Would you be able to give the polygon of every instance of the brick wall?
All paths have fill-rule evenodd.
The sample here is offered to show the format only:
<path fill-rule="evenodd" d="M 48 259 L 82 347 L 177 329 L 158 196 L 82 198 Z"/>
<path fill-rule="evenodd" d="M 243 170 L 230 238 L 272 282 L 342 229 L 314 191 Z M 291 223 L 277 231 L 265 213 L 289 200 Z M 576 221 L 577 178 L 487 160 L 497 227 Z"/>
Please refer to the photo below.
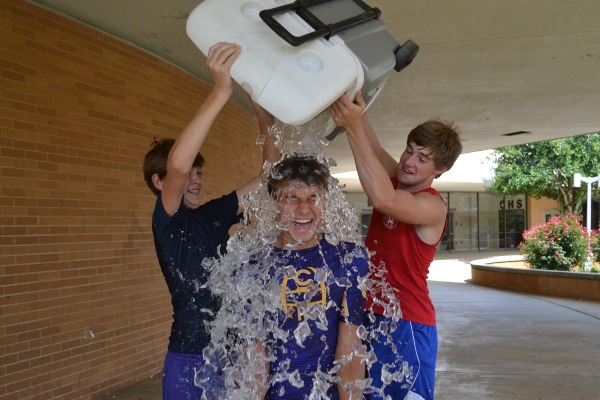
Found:
<path fill-rule="evenodd" d="M 142 159 L 154 136 L 176 137 L 195 112 L 207 92 L 207 85 L 165 62 L 106 35 L 20 0 L 0 0 L 0 391 L 1 399 L 70 399 L 93 398 L 161 372 L 171 318 L 169 295 L 155 258 L 150 222 L 155 199 L 144 183 L 141 171 Z M 207 158 L 205 196 L 206 200 L 229 191 L 255 174 L 261 163 L 261 150 L 254 144 L 258 130 L 252 116 L 237 103 L 230 101 L 215 125 L 202 152 Z"/>

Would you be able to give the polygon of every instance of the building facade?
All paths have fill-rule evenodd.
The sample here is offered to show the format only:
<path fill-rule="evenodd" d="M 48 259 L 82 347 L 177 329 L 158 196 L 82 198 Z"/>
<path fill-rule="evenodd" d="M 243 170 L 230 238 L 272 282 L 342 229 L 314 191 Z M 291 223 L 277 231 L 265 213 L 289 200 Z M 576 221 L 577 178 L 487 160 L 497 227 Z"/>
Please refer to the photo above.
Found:
<path fill-rule="evenodd" d="M 533 199 L 523 195 L 515 196 L 496 196 L 483 191 L 439 191 L 448 206 L 447 228 L 438 248 L 438 252 L 481 252 L 490 251 L 513 250 L 517 248 L 521 241 L 523 232 L 533 225 L 544 222 L 558 214 L 555 201 L 548 199 Z M 347 193 L 348 201 L 354 205 L 359 213 L 363 239 L 366 235 L 372 212 L 372 210 L 365 193 Z"/>

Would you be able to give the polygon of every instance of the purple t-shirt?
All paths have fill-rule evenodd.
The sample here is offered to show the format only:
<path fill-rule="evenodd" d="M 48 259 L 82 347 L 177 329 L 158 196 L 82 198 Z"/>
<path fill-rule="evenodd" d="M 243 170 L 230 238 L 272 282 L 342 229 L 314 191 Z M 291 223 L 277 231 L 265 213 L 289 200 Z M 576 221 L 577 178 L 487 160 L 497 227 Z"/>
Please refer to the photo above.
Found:
<path fill-rule="evenodd" d="M 271 345 L 277 360 L 271 363 L 271 376 L 278 375 L 284 377 L 297 371 L 293 378 L 298 386 L 300 379 L 305 384 L 300 389 L 287 379 L 275 383 L 270 388 L 265 398 L 270 400 L 279 399 L 305 399 L 310 394 L 316 377 L 327 375 L 333 366 L 338 335 L 338 323 L 343 322 L 354 325 L 361 325 L 364 317 L 364 296 L 358 285 L 357 278 L 366 275 L 368 268 L 368 255 L 363 247 L 357 247 L 354 243 L 343 242 L 335 246 L 322 239 L 317 247 L 299 250 L 279 250 L 275 252 L 275 277 L 281 285 L 281 300 L 285 313 L 276 316 L 279 328 L 289 333 L 287 341 L 273 339 Z M 325 310 L 323 319 L 305 316 L 300 309 L 299 304 L 306 304 Z M 331 384 L 325 379 L 324 384 L 331 399 L 338 399 L 339 395 L 335 384 Z M 295 269 L 295 274 L 290 271 L 291 266 Z"/>

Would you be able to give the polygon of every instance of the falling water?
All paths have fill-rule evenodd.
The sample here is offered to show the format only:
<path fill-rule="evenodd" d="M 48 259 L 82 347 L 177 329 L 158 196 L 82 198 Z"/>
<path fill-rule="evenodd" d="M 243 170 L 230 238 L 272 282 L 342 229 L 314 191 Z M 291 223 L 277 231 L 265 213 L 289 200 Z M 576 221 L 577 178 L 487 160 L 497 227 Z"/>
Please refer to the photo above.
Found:
<path fill-rule="evenodd" d="M 319 283 L 325 282 L 329 285 L 349 286 L 352 282 L 346 277 L 336 279 L 327 267 L 317 270 L 312 282 L 305 288 L 304 301 L 295 305 L 304 319 L 292 334 L 281 328 L 280 318 L 286 311 L 282 303 L 282 284 L 273 277 L 280 276 L 293 280 L 297 270 L 288 264 L 287 252 L 275 249 L 274 244 L 285 226 L 278 224 L 278 206 L 268 192 L 266 183 L 269 177 L 279 179 L 272 171 L 272 165 L 264 163 L 262 184 L 240 201 L 245 210 L 243 219 L 227 244 L 227 253 L 219 259 L 206 259 L 202 266 L 211 272 L 206 286 L 222 299 L 222 306 L 215 319 L 210 324 L 212 341 L 203 354 L 206 364 L 196 374 L 195 384 L 204 388 L 204 399 L 256 399 L 261 386 L 286 381 L 297 388 L 304 385 L 298 370 L 291 367 L 285 358 L 276 373 L 270 377 L 264 370 L 265 363 L 275 361 L 276 357 L 270 346 L 262 346 L 267 340 L 287 342 L 294 341 L 301 349 L 306 338 L 312 334 L 309 321 L 321 330 L 325 330 L 325 311 L 336 304 L 316 304 L 310 301 L 319 291 Z M 329 244 L 337 245 L 346 241 L 357 246 L 339 262 L 351 266 L 355 258 L 369 258 L 360 240 L 357 212 L 347 201 L 337 180 L 329 176 L 329 189 L 322 200 L 326 203 L 320 230 Z M 324 154 L 329 143 L 322 133 L 330 131 L 331 120 L 328 112 L 321 114 L 305 125 L 297 127 L 277 123 L 272 130 L 276 137 L 276 144 L 283 156 L 294 154 L 311 155 L 328 167 L 335 167 L 335 161 Z M 338 363 L 329 370 L 319 370 L 312 382 L 311 399 L 328 399 L 327 389 L 338 382 L 335 372 L 342 366 Z M 412 379 L 412 371 L 407 364 L 403 371 L 385 375 L 385 383 Z M 390 289 L 378 287 L 367 277 L 358 278 L 358 287 L 364 293 L 375 290 L 392 293 Z M 387 327 L 371 333 L 362 325 L 357 332 L 364 343 L 378 334 L 387 335 L 394 327 Z M 357 350 L 353 356 L 362 358 L 367 368 L 378 360 L 372 352 L 361 354 Z M 369 381 L 365 379 L 354 383 L 370 391 L 378 390 L 369 386 Z M 264 139 L 259 137 L 257 143 L 263 143 Z M 320 256 L 327 259 L 320 248 Z M 400 307 L 389 309 L 392 313 Z M 374 318 L 369 312 L 366 318 Z"/>

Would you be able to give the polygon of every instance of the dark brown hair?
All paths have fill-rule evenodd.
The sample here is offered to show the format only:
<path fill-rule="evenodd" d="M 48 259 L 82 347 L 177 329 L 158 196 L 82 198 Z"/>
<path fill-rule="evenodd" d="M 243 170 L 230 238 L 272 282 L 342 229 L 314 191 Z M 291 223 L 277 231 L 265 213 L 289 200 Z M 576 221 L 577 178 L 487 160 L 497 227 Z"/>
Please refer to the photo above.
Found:
<path fill-rule="evenodd" d="M 162 181 L 166 177 L 167 171 L 167 161 L 169 153 L 176 140 L 169 138 L 165 138 L 158 140 L 154 138 L 150 149 L 145 156 L 143 166 L 144 180 L 153 193 L 158 196 L 160 192 L 154 185 L 152 181 L 153 174 L 158 174 L 158 176 Z M 203 168 L 205 160 L 199 152 L 194 161 L 193 167 Z"/>
<path fill-rule="evenodd" d="M 278 190 L 282 186 L 284 182 L 294 181 L 298 181 L 310 186 L 318 186 L 326 190 L 328 189 L 328 182 L 330 175 L 329 169 L 323 164 L 318 161 L 315 157 L 305 155 L 293 154 L 275 164 L 268 179 L 268 191 L 271 196 L 277 195 Z"/>
<path fill-rule="evenodd" d="M 431 150 L 431 157 L 436 168 L 451 168 L 462 151 L 462 147 L 460 135 L 460 128 L 455 125 L 454 122 L 448 122 L 437 119 L 431 119 L 422 123 L 411 130 L 407 139 L 407 144 L 413 142 L 418 146 L 427 148 Z"/>

